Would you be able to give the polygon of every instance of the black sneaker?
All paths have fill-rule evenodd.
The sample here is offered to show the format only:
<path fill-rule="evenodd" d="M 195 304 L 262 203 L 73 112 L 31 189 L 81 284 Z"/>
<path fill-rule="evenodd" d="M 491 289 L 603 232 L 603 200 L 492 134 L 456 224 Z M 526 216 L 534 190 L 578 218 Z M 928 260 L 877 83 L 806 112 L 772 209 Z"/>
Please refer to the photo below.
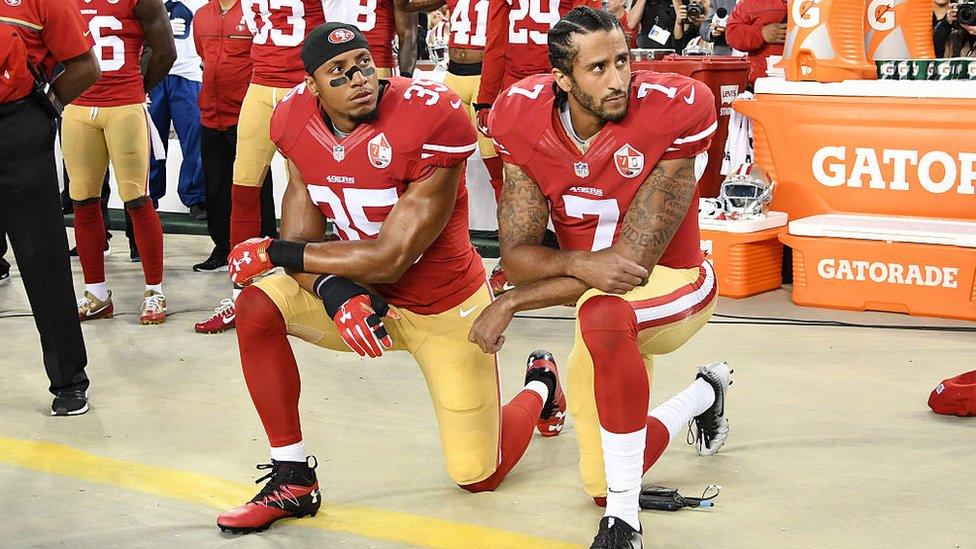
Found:
<path fill-rule="evenodd" d="M 614 517 L 605 517 L 600 521 L 599 531 L 589 549 L 643 549 L 641 532 L 630 526 L 627 522 Z"/>
<path fill-rule="evenodd" d="M 85 414 L 88 410 L 88 405 L 87 392 L 79 390 L 67 390 L 65 391 L 59 391 L 54 398 L 51 409 L 51 416 L 69 416 Z"/>
<path fill-rule="evenodd" d="M 196 272 L 209 272 L 228 271 L 227 254 L 222 254 L 214 250 L 206 260 L 200 263 L 193 265 L 192 270 Z"/>
<path fill-rule="evenodd" d="M 199 221 L 203 221 L 207 220 L 207 212 L 206 207 L 202 204 L 194 204 L 189 207 L 189 215 L 190 219 Z"/>
<path fill-rule="evenodd" d="M 317 465 L 315 458 L 311 456 L 304 462 L 282 462 L 274 461 L 270 464 L 257 465 L 257 469 L 271 469 L 271 472 L 256 480 L 256 484 L 269 479 L 263 489 L 248 503 L 219 515 L 217 525 L 222 531 L 238 534 L 244 534 L 263 531 L 272 525 L 275 521 L 286 518 L 314 517 L 321 506 L 321 494 L 314 470 Z"/>

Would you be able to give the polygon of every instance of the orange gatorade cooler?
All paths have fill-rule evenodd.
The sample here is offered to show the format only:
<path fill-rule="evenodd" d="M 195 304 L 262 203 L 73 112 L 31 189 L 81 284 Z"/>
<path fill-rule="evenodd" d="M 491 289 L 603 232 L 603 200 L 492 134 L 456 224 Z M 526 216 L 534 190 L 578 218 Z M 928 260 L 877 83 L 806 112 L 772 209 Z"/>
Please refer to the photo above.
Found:
<path fill-rule="evenodd" d="M 932 29 L 932 2 L 928 0 L 870 0 L 867 4 L 864 39 L 867 61 L 872 62 L 877 59 L 935 59 Z"/>
<path fill-rule="evenodd" d="M 782 284 L 782 262 L 783 246 L 778 239 L 786 229 L 787 213 L 770 211 L 765 218 L 736 220 L 699 219 L 701 234 L 701 247 L 706 256 L 713 264 L 718 282 L 719 295 L 726 297 L 743 298 L 780 288 Z"/>
<path fill-rule="evenodd" d="M 781 234 L 781 240 L 793 249 L 793 302 L 799 305 L 857 310 L 887 311 L 929 316 L 976 320 L 976 222 L 967 221 L 886 216 L 823 214 L 790 222 L 788 234 Z"/>
<path fill-rule="evenodd" d="M 862 0 L 790 0 L 788 7 L 788 25 L 782 62 L 778 66 L 784 68 L 787 81 L 805 81 L 834 82 L 852 79 L 875 78 L 875 69 L 868 61 L 865 54 L 865 16 L 868 5 Z"/>

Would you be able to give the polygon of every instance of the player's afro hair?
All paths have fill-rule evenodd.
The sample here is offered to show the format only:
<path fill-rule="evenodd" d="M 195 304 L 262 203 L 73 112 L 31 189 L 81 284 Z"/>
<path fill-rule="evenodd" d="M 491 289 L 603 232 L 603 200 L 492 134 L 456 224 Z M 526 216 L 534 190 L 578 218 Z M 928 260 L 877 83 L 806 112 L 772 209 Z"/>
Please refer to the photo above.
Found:
<path fill-rule="evenodd" d="M 588 34 L 598 31 L 611 32 L 615 30 L 622 30 L 619 21 L 608 12 L 595 10 L 589 7 L 582 6 L 573 9 L 548 32 L 548 54 L 551 65 L 567 75 L 572 75 L 572 68 L 579 51 L 573 40 L 573 34 Z"/>

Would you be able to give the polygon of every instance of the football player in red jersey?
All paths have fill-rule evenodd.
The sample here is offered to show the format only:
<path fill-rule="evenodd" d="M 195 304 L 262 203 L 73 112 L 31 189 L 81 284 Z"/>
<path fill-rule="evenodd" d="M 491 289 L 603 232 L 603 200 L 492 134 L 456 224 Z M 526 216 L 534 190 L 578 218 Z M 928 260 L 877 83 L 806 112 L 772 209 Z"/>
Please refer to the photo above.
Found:
<path fill-rule="evenodd" d="M 449 476 L 466 491 L 493 491 L 522 456 L 536 427 L 546 437 L 560 433 L 566 404 L 551 357 L 544 353 L 530 354 L 525 387 L 506 406 L 500 406 L 496 361 L 466 338 L 477 312 L 492 303 L 482 263 L 468 236 L 467 195 L 463 181 L 464 161 L 476 147 L 475 131 L 457 96 L 442 84 L 401 78 L 379 79 L 364 35 L 353 25 L 328 22 L 310 34 L 301 52 L 309 77 L 285 97 L 273 113 L 271 137 L 288 161 L 290 179 L 283 203 L 281 239 L 251 239 L 236 246 L 229 256 L 231 280 L 242 285 L 277 265 L 288 269 L 247 287 L 238 298 L 237 335 L 245 380 L 271 444 L 269 483 L 251 502 L 218 517 L 220 529 L 241 533 L 263 530 L 277 519 L 315 514 L 322 503 L 312 460 L 305 453 L 298 411 L 300 384 L 298 368 L 287 336 L 291 334 L 321 347 L 377 358 L 390 349 L 411 352 L 430 388 Z M 325 240 L 326 220 L 332 220 L 338 240 Z"/>
<path fill-rule="evenodd" d="M 331 22 L 342 22 L 356 26 L 366 36 L 380 78 L 388 78 L 394 74 L 394 66 L 398 67 L 401 76 L 412 77 L 416 65 L 417 15 L 400 9 L 394 4 L 394 0 L 323 0 L 327 20 Z M 398 39 L 400 46 L 398 52 L 394 56 L 393 46 L 394 36 Z"/>
<path fill-rule="evenodd" d="M 675 74 L 631 72 L 626 38 L 616 17 L 581 6 L 550 30 L 548 47 L 555 66 L 551 75 L 532 76 L 513 85 L 496 103 L 489 126 L 505 165 L 506 177 L 499 212 L 501 252 L 517 288 L 500 296 L 477 320 L 470 336 L 487 352 L 496 352 L 504 341 L 501 335 L 516 312 L 577 301 L 575 344 L 569 357 L 568 404 L 575 420 L 580 448 L 580 473 L 586 492 L 607 508 L 592 548 L 630 548 L 641 546 L 638 499 L 643 475 L 687 422 L 695 419 L 699 454 L 716 453 L 729 434 L 723 406 L 731 372 L 723 362 L 702 366 L 692 385 L 648 414 L 650 378 L 654 355 L 667 354 L 685 343 L 708 321 L 716 301 L 716 276 L 698 246 L 696 156 L 705 151 L 717 126 L 712 92 L 703 83 Z M 539 245 L 550 215 L 563 250 L 553 250 Z"/>
<path fill-rule="evenodd" d="M 251 57 L 253 68 L 248 89 L 241 106 L 237 130 L 237 147 L 233 170 L 230 239 L 231 246 L 250 238 L 259 236 L 261 232 L 261 189 L 276 149 L 269 136 L 270 119 L 275 106 L 290 89 L 302 81 L 304 73 L 300 57 L 300 49 L 308 33 L 324 21 L 322 0 L 241 0 L 244 18 L 252 39 Z M 197 333 L 218 333 L 234 327 L 235 315 L 233 300 L 223 300 L 212 315 L 195 325 Z M 235 288 L 232 296 L 236 299 L 239 289 Z"/>
<path fill-rule="evenodd" d="M 114 316 L 114 305 L 106 281 L 104 264 L 105 224 L 100 207 L 101 187 L 110 160 L 113 167 L 120 197 L 132 219 L 135 240 L 142 262 L 146 285 L 140 315 L 141 324 L 160 324 L 166 319 L 166 301 L 162 292 L 163 264 L 163 236 L 160 222 L 151 200 L 146 195 L 151 139 L 158 145 L 151 148 L 159 153 L 162 149 L 158 136 L 151 132 L 146 105 L 146 91 L 155 87 L 168 72 L 176 57 L 173 33 L 162 0 L 78 0 L 81 14 L 93 39 L 102 74 L 98 82 L 64 109 L 62 125 L 62 147 L 66 169 L 70 178 L 69 193 L 74 203 L 76 241 L 86 286 L 83 296 L 78 301 L 78 314 L 82 321 Z M 144 41 L 153 50 L 145 74 L 140 73 L 140 59 Z"/>

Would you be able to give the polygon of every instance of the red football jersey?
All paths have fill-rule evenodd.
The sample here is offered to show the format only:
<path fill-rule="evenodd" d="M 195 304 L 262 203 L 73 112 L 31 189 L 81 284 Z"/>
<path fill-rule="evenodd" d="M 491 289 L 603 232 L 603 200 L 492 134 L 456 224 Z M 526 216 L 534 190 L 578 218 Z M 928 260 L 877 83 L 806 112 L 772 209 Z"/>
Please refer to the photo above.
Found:
<path fill-rule="evenodd" d="M 361 124 L 344 139 L 336 138 L 324 120 L 317 99 L 301 84 L 283 98 L 272 117 L 271 136 L 281 153 L 298 167 L 312 200 L 333 223 L 340 239 L 347 240 L 375 239 L 386 218 L 412 183 L 425 179 L 438 167 L 450 167 L 463 162 L 476 148 L 476 134 L 467 112 L 461 108 L 461 100 L 444 85 L 430 81 L 390 78 L 379 104 L 379 116 L 374 122 Z M 421 314 L 437 314 L 460 304 L 486 282 L 485 272 L 480 258 L 470 242 L 466 188 L 462 179 L 452 216 L 443 232 L 395 284 L 375 284 L 376 289 L 393 304 Z"/>
<path fill-rule="evenodd" d="M 396 64 L 392 49 L 392 45 L 395 34 L 395 9 L 393 0 L 323 0 L 326 17 L 327 21 L 335 21 L 355 25 L 365 36 L 369 44 L 371 53 L 376 66 L 382 68 L 393 68 Z"/>
<path fill-rule="evenodd" d="M 609 247 L 619 237 L 620 225 L 638 189 L 660 160 L 695 156 L 707 150 L 717 125 L 713 94 L 704 83 L 678 74 L 637 71 L 632 74 L 628 112 L 623 121 L 607 123 L 592 142 L 586 154 L 581 154 L 566 133 L 558 114 L 551 75 L 538 75 L 518 82 L 499 98 L 491 114 L 489 128 L 503 161 L 522 167 L 549 199 L 552 219 L 560 245 L 563 249 L 595 251 Z M 699 265 L 703 259 L 700 248 L 697 212 L 698 190 L 683 221 L 658 264 L 674 268 L 691 268 Z"/>
<path fill-rule="evenodd" d="M 101 78 L 72 103 L 76 105 L 108 107 L 144 103 L 146 98 L 140 64 L 144 40 L 143 28 L 133 12 L 138 0 L 78 0 L 77 4 L 95 43 L 94 50 L 101 69 Z"/>
<path fill-rule="evenodd" d="M 274 87 L 291 88 L 303 80 L 305 76 L 305 70 L 300 55 L 301 47 L 307 35 L 318 26 L 325 22 L 321 0 L 241 0 L 244 18 L 252 38 L 251 58 L 253 63 L 253 74 L 251 81 L 257 84 Z"/>
<path fill-rule="evenodd" d="M 583 0 L 489 0 L 488 36 L 477 103 L 492 104 L 500 91 L 516 81 L 535 74 L 547 73 L 552 69 L 548 58 L 547 33 L 558 21 Z"/>
<path fill-rule="evenodd" d="M 449 48 L 468 49 L 475 49 L 480 50 L 485 48 L 487 40 L 487 29 L 489 0 L 447 0 L 447 4 L 450 15 L 450 27 Z"/>

